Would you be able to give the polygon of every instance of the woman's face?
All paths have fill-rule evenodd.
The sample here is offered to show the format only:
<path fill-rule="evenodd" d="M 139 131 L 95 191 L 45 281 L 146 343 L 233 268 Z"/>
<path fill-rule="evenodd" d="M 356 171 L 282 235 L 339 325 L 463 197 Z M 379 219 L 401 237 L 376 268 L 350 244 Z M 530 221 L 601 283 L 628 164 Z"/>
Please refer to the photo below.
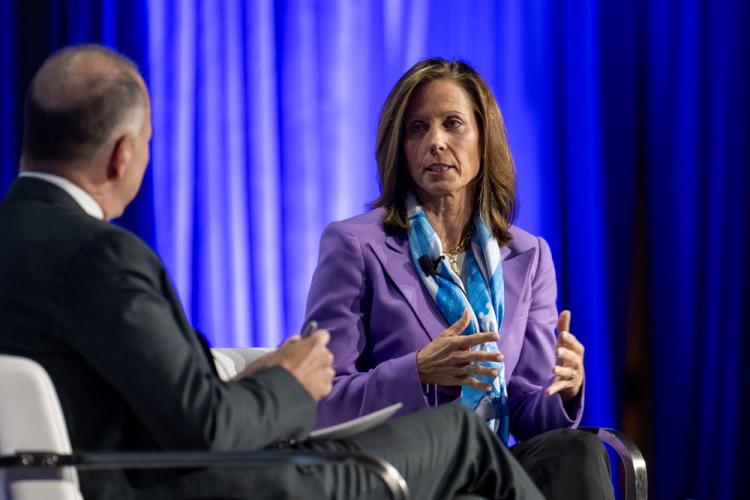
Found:
<path fill-rule="evenodd" d="M 440 197 L 466 195 L 473 186 L 473 182 L 479 172 L 480 162 L 479 132 L 471 99 L 465 90 L 452 80 L 440 79 L 425 84 L 414 92 L 406 112 L 406 121 L 403 146 L 410 174 L 416 185 L 417 194 L 422 202 Z"/>

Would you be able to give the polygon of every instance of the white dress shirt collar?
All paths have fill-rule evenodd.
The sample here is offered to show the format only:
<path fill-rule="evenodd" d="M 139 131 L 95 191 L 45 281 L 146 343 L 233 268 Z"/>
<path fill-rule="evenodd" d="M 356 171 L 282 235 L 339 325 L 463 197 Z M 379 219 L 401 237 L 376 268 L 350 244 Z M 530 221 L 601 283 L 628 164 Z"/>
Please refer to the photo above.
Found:
<path fill-rule="evenodd" d="M 40 179 L 53 184 L 59 187 L 69 194 L 84 211 L 96 219 L 104 220 L 104 213 L 101 207 L 91 195 L 81 188 L 66 178 L 52 174 L 40 172 L 25 171 L 20 173 L 18 177 L 27 177 Z"/>

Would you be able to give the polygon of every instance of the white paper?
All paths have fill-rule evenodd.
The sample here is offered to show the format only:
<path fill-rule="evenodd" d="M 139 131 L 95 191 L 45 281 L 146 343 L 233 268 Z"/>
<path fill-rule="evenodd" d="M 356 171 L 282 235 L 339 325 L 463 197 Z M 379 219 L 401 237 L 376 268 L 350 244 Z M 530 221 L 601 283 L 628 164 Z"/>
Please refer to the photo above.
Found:
<path fill-rule="evenodd" d="M 342 423 L 312 431 L 309 436 L 310 439 L 333 438 L 340 438 L 352 435 L 374 427 L 386 421 L 396 412 L 402 407 L 402 403 L 396 403 L 382 409 Z"/>

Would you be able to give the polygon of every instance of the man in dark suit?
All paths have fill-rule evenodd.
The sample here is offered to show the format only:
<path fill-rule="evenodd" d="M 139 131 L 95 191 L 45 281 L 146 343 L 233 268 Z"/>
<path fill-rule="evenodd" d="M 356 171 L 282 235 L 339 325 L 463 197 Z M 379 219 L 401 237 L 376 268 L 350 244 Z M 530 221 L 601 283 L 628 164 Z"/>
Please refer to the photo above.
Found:
<path fill-rule="evenodd" d="M 346 440 L 305 442 L 314 421 L 316 401 L 331 390 L 332 373 L 327 331 L 318 331 L 304 339 L 294 337 L 228 382 L 219 380 L 204 339 L 190 327 L 160 259 L 134 234 L 105 222 L 120 215 L 137 193 L 149 159 L 150 107 L 147 89 L 135 66 L 125 58 L 98 45 L 65 49 L 48 59 L 34 77 L 26 96 L 24 142 L 19 174 L 0 207 L 0 352 L 34 358 L 49 372 L 58 392 L 74 450 L 255 450 L 287 443 L 302 449 L 360 449 L 385 458 L 403 474 L 415 498 L 447 498 L 466 492 L 497 498 L 542 498 L 525 473 L 479 419 L 455 404 L 401 418 Z M 81 473 L 85 498 L 167 497 L 192 498 L 364 498 L 384 495 L 379 481 L 351 465 L 305 470 L 289 467 L 139 474 Z"/>

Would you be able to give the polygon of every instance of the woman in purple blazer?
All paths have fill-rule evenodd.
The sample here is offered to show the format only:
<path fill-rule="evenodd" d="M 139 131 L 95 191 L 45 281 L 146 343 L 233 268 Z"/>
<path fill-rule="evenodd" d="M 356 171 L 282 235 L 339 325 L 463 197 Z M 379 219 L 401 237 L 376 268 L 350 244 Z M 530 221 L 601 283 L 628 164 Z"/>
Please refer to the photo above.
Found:
<path fill-rule="evenodd" d="M 606 454 L 597 439 L 578 431 L 554 431 L 577 426 L 583 409 L 583 345 L 568 331 L 569 313 L 557 315 L 554 267 L 547 242 L 512 225 L 515 214 L 515 173 L 502 118 L 492 92 L 479 74 L 465 63 L 430 58 L 415 65 L 400 79 L 386 100 L 379 122 L 376 154 L 382 193 L 372 212 L 327 226 L 321 239 L 319 262 L 308 294 L 307 317 L 330 331 L 336 374 L 332 393 L 320 402 L 317 425 L 331 425 L 401 401 L 403 414 L 454 401 L 473 409 L 507 444 L 509 434 L 522 443 L 510 448 L 544 493 L 555 498 L 613 498 Z"/>

